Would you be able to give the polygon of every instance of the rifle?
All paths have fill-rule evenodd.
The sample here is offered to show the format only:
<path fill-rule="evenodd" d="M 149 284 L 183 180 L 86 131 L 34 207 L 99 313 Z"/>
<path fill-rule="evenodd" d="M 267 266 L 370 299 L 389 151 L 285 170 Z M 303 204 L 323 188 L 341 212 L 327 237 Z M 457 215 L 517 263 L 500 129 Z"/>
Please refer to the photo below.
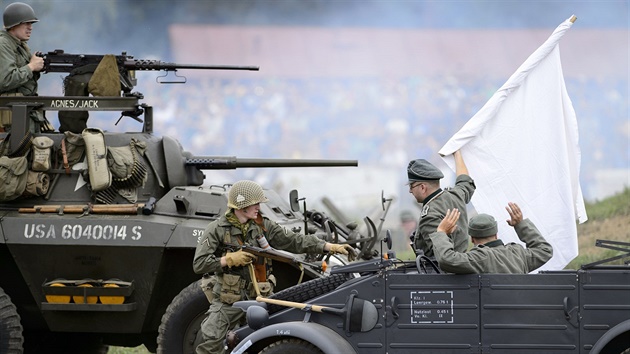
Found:
<path fill-rule="evenodd" d="M 294 257 L 285 254 L 274 249 L 270 247 L 265 249 L 253 246 L 245 245 L 240 245 L 225 243 L 226 248 L 231 251 L 234 252 L 241 250 L 252 254 L 259 257 L 269 258 L 269 259 L 277 261 L 294 265 L 306 265 L 312 268 L 314 268 L 320 271 L 325 271 L 325 264 L 317 265 L 302 261 Z"/>
<path fill-rule="evenodd" d="M 148 71 L 153 70 L 170 72 L 169 71 L 175 72 L 179 69 L 225 70 L 241 70 L 258 71 L 260 67 L 252 66 L 205 65 L 189 64 L 179 64 L 154 60 L 135 59 L 124 51 L 123 53 L 115 56 L 121 78 L 121 82 L 124 92 L 129 93 L 137 83 L 135 76 L 135 70 Z M 60 49 L 56 49 L 47 53 L 38 53 L 36 54 L 44 59 L 44 64 L 43 73 L 58 72 L 70 73 L 75 69 L 92 64 L 95 66 L 100 63 L 105 55 L 77 54 L 69 54 Z M 184 81 L 170 82 L 161 82 L 164 83 L 185 83 L 185 77 L 174 74 L 178 77 L 184 79 Z"/>

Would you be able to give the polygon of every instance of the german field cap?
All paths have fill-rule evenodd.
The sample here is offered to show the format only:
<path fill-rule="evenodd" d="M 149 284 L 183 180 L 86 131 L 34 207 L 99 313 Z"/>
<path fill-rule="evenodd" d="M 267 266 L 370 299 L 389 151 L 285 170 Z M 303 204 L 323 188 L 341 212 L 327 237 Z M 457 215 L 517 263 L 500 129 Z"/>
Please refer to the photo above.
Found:
<path fill-rule="evenodd" d="M 417 181 L 438 180 L 444 177 L 443 173 L 436 167 L 425 159 L 417 159 L 409 162 L 407 170 L 408 177 L 409 183 Z"/>
<path fill-rule="evenodd" d="M 468 232 L 471 237 L 480 238 L 492 236 L 496 235 L 498 233 L 498 229 L 496 220 L 491 215 L 485 214 L 478 214 L 470 219 L 469 222 Z"/>

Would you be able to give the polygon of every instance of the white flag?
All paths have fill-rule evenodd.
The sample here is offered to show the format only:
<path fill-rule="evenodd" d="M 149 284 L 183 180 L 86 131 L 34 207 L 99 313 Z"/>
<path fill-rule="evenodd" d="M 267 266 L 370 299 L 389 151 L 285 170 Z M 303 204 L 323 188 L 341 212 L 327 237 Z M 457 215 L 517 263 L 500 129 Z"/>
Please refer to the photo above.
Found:
<path fill-rule="evenodd" d="M 553 258 L 540 269 L 563 269 L 578 253 L 576 218 L 581 223 L 587 220 L 581 188 L 579 182 L 580 154 L 576 116 L 565 86 L 560 57 L 558 42 L 573 23 L 569 18 L 558 26 L 549 39 L 531 55 L 490 99 L 444 146 L 439 152 L 447 164 L 454 170 L 453 152 L 460 149 L 471 176 L 475 181 L 477 188 L 471 202 L 478 213 L 485 213 L 495 216 L 499 225 L 499 237 L 505 242 L 520 242 L 513 229 L 505 221 L 510 218 L 505 208 L 509 202 L 516 202 L 521 208 L 525 218 L 531 219 L 553 248 Z"/>

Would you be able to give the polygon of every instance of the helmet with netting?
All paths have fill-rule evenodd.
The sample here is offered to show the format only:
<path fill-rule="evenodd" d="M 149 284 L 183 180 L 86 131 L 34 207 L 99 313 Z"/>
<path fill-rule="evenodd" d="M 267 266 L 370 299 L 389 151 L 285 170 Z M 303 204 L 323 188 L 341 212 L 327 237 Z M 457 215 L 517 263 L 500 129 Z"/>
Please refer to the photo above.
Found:
<path fill-rule="evenodd" d="M 267 202 L 268 201 L 261 186 L 255 182 L 246 180 L 235 182 L 228 194 L 228 202 L 227 204 L 229 208 L 237 209 L 242 209 L 255 204 Z"/>
<path fill-rule="evenodd" d="M 40 21 L 36 17 L 33 9 L 30 5 L 20 2 L 16 2 L 8 5 L 5 9 L 3 14 L 3 18 L 4 28 L 8 29 L 18 25 L 22 23 L 32 23 Z"/>

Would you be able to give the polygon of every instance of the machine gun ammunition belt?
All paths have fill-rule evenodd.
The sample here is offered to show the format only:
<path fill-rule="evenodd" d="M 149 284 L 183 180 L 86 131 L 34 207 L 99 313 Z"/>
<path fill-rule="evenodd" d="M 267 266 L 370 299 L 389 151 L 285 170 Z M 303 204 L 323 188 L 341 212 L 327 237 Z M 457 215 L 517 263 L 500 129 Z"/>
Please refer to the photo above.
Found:
<path fill-rule="evenodd" d="M 115 187 L 111 186 L 103 190 L 96 193 L 96 199 L 99 203 L 108 204 L 114 204 L 116 199 L 118 195 L 117 190 Z"/>
<path fill-rule="evenodd" d="M 142 185 L 146 179 L 147 175 L 147 170 L 146 166 L 136 159 L 134 159 L 134 163 L 133 167 L 132 172 L 129 176 L 120 179 L 116 178 L 112 178 L 112 185 L 117 188 L 134 188 L 138 187 Z"/>
<path fill-rule="evenodd" d="M 32 144 L 33 137 L 31 133 L 32 132 L 27 132 L 26 134 L 21 140 L 17 148 L 12 152 L 8 154 L 8 157 L 12 158 L 26 155 L 30 149 Z M 9 134 L 5 139 L 5 141 L 9 142 Z"/>
<path fill-rule="evenodd" d="M 135 188 L 143 185 L 147 177 L 147 169 L 143 162 L 139 159 L 138 155 L 138 151 L 135 145 L 135 142 L 132 141 L 130 145 L 130 150 L 132 155 L 133 161 L 133 166 L 131 171 L 125 178 L 120 178 L 112 177 L 112 185 L 117 188 Z"/>

